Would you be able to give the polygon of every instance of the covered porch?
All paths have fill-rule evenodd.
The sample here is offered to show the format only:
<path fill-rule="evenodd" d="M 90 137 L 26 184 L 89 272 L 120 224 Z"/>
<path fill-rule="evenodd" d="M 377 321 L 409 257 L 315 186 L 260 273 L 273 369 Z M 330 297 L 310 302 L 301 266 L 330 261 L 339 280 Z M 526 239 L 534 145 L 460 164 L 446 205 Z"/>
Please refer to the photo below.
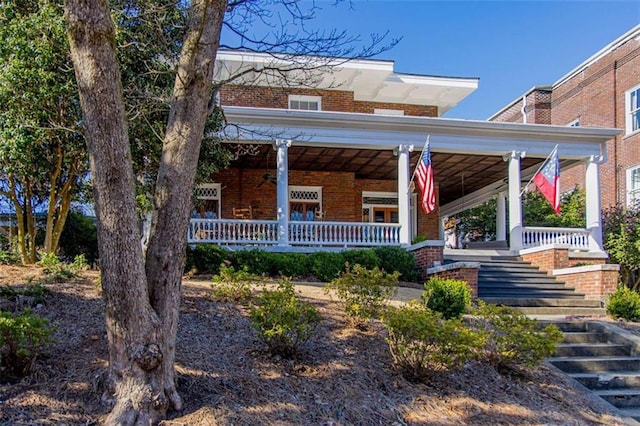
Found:
<path fill-rule="evenodd" d="M 429 241 L 443 241 L 444 218 L 497 197 L 497 239 L 507 241 L 511 252 L 542 245 L 567 244 L 574 250 L 602 253 L 599 182 L 599 165 L 606 160 L 604 144 L 619 132 L 615 129 L 585 128 L 516 124 L 436 118 L 238 107 L 224 107 L 227 121 L 234 124 L 235 133 L 227 136 L 231 148 L 239 154 L 231 166 L 198 189 L 199 206 L 193 213 L 188 234 L 189 243 L 213 243 L 237 247 L 258 246 L 287 250 L 302 247 L 313 250 L 388 245 L 409 246 L 417 235 Z M 586 229 L 523 227 L 520 188 L 529 180 L 556 144 L 563 169 L 582 162 L 586 165 Z M 438 201 L 438 208 L 427 216 L 417 207 L 420 194 L 410 183 L 411 174 L 419 158 L 427 135 L 429 135 Z"/>

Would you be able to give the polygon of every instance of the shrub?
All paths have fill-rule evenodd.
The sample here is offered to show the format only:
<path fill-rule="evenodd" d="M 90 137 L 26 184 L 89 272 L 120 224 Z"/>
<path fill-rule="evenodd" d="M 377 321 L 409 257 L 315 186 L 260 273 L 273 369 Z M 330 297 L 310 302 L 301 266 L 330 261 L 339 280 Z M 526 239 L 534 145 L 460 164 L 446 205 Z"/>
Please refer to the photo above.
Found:
<path fill-rule="evenodd" d="M 419 276 L 416 261 L 414 254 L 400 247 L 378 247 L 373 250 L 380 260 L 379 268 L 387 272 L 400 272 L 400 278 L 404 281 L 417 282 Z"/>
<path fill-rule="evenodd" d="M 38 265 L 42 267 L 47 279 L 50 280 L 57 281 L 75 278 L 79 275 L 79 273 L 85 270 L 89 267 L 85 259 L 84 255 L 80 254 L 75 257 L 72 263 L 69 264 L 61 262 L 59 258 L 53 253 L 45 253 L 38 262 Z"/>
<path fill-rule="evenodd" d="M 335 278 L 344 270 L 345 262 L 342 253 L 332 252 L 316 252 L 309 255 L 309 260 L 311 272 L 317 279 L 324 282 L 328 282 Z"/>
<path fill-rule="evenodd" d="M 194 267 L 198 273 L 207 273 L 218 274 L 220 271 L 220 265 L 226 260 L 230 253 L 225 249 L 219 246 L 210 244 L 198 244 L 192 249 L 187 249 L 187 259 L 185 263 L 185 269 L 188 267 Z"/>
<path fill-rule="evenodd" d="M 374 250 L 368 249 L 361 249 L 357 250 L 349 250 L 342 252 L 343 257 L 344 261 L 348 263 L 352 266 L 358 264 L 368 269 L 372 269 L 380 266 L 380 260 Z M 393 272 L 392 270 L 387 272 Z"/>
<path fill-rule="evenodd" d="M 18 302 L 22 298 L 28 298 L 32 299 L 29 305 L 32 306 L 38 303 L 43 303 L 48 292 L 48 291 L 41 281 L 36 281 L 34 282 L 29 282 L 22 288 L 18 288 L 10 286 L 0 286 L 0 296 L 12 302 Z"/>
<path fill-rule="evenodd" d="M 339 277 L 334 279 L 325 287 L 325 291 L 335 290 L 339 299 L 345 303 L 345 310 L 348 316 L 356 326 L 362 326 L 374 318 L 378 318 L 389 298 L 397 293 L 398 272 L 389 274 L 377 268 L 369 269 L 357 264 L 350 268 L 347 263 L 347 268 Z"/>
<path fill-rule="evenodd" d="M 250 273 L 258 275 L 274 275 L 273 257 L 272 253 L 257 249 L 251 250 L 240 250 L 232 253 L 230 259 L 233 266 L 238 270 L 247 269 Z"/>
<path fill-rule="evenodd" d="M 253 327 L 257 330 L 260 339 L 266 343 L 271 353 L 288 358 L 297 358 L 302 347 L 315 333 L 320 318 L 314 306 L 309 303 L 300 300 L 296 295 L 291 281 L 287 279 L 282 279 L 275 290 L 265 290 L 254 299 L 254 303 L 249 310 Z"/>
<path fill-rule="evenodd" d="M 485 336 L 482 331 L 476 331 L 466 328 L 461 320 L 457 319 L 444 320 L 440 314 L 432 311 L 417 303 L 411 303 L 403 307 L 389 309 L 383 318 L 384 323 L 389 333 L 387 340 L 394 362 L 395 367 L 400 370 L 405 378 L 414 381 L 421 381 L 429 378 L 439 372 L 455 369 L 478 356 L 484 346 Z"/>
<path fill-rule="evenodd" d="M 270 262 L 272 266 L 271 275 L 289 277 L 302 277 L 310 273 L 310 267 L 309 258 L 306 254 L 300 253 L 269 253 L 273 256 Z"/>
<path fill-rule="evenodd" d="M 28 374 L 31 370 L 35 361 L 43 346 L 50 342 L 49 336 L 51 331 L 47 320 L 32 314 L 28 311 L 20 315 L 16 315 L 6 312 L 0 311 L 0 365 L 8 377 L 19 377 Z"/>
<path fill-rule="evenodd" d="M 508 370 L 520 367 L 534 367 L 540 364 L 544 359 L 553 355 L 556 351 L 557 344 L 562 340 L 562 333 L 554 324 L 543 328 L 538 322 L 509 307 L 492 305 L 480 302 L 479 306 L 474 313 L 477 317 L 474 322 L 475 326 L 488 332 L 488 338 L 484 350 L 484 360 L 498 369 L 503 370 Z"/>
<path fill-rule="evenodd" d="M 422 293 L 422 299 L 427 307 L 442 314 L 445 319 L 460 318 L 467 310 L 470 304 L 471 298 L 471 293 L 465 281 L 451 279 L 431 278 L 425 285 L 425 292 Z"/>
<path fill-rule="evenodd" d="M 241 270 L 236 271 L 233 267 L 227 267 L 222 263 L 219 274 L 213 277 L 213 289 L 212 294 L 215 299 L 227 302 L 246 302 L 250 300 L 252 296 L 252 285 L 262 281 L 261 277 L 250 274 L 246 268 Z"/>
<path fill-rule="evenodd" d="M 609 315 L 616 319 L 620 318 L 631 321 L 637 321 L 640 317 L 640 295 L 635 291 L 630 289 L 624 285 L 619 285 L 617 288 L 615 293 L 609 295 L 606 308 Z"/>

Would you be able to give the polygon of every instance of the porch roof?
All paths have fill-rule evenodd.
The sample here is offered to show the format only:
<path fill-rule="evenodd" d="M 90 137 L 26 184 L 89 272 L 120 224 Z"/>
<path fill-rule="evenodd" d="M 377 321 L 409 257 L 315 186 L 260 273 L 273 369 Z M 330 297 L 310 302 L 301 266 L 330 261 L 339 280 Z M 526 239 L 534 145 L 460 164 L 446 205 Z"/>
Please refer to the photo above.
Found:
<path fill-rule="evenodd" d="M 447 210 L 447 206 L 464 196 L 468 208 L 469 195 L 484 190 L 481 195 L 485 200 L 503 188 L 508 169 L 502 158 L 513 151 L 526 151 L 526 156 L 522 161 L 522 178 L 528 180 L 557 143 L 562 169 L 595 155 L 606 155 L 605 143 L 622 131 L 617 129 L 556 126 L 426 117 L 380 115 L 323 111 L 308 111 L 226 106 L 224 112 L 234 134 L 227 136 L 230 140 L 255 143 L 269 143 L 275 139 L 289 139 L 293 141 L 289 157 L 289 170 L 351 171 L 362 177 L 378 179 L 396 179 L 397 167 L 392 151 L 402 144 L 415 145 L 411 159 L 413 167 L 429 134 L 436 181 L 440 183 L 440 202 L 443 213 Z M 240 157 L 242 167 L 274 169 L 275 155 L 269 163 L 269 146 L 259 149 L 258 155 Z"/>

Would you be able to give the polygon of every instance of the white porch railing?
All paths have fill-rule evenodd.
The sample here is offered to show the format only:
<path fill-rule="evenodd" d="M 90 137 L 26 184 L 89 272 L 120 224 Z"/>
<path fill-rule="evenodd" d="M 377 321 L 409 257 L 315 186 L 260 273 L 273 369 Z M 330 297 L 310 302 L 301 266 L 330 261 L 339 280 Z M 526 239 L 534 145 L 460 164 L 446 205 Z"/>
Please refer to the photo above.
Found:
<path fill-rule="evenodd" d="M 400 224 L 353 222 L 295 221 L 290 221 L 288 227 L 289 244 L 293 246 L 322 246 L 331 247 L 400 245 Z M 187 240 L 189 244 L 200 243 L 215 243 L 225 245 L 278 245 L 278 222 L 274 220 L 203 219 L 190 219 Z"/>
<path fill-rule="evenodd" d="M 543 227 L 524 227 L 522 230 L 523 248 L 527 248 L 557 244 L 568 244 L 571 250 L 589 250 L 589 231 L 581 228 L 565 228 Z"/>
<path fill-rule="evenodd" d="M 210 219 L 191 219 L 189 226 L 187 240 L 188 243 L 204 243 L 235 244 L 270 245 L 278 243 L 277 236 L 277 221 L 265 220 Z"/>
<path fill-rule="evenodd" d="M 400 225 L 387 223 L 353 222 L 291 221 L 289 225 L 289 244 L 294 245 L 317 246 L 375 246 L 400 245 Z"/>

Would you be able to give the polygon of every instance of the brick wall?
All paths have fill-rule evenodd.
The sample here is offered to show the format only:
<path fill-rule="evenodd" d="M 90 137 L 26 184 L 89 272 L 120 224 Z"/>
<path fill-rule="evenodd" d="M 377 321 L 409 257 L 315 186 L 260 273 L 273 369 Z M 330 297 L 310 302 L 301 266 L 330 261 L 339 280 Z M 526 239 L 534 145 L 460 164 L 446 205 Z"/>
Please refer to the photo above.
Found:
<path fill-rule="evenodd" d="M 412 251 L 414 254 L 421 279 L 426 279 L 427 275 L 426 270 L 431 267 L 433 267 L 435 262 L 441 263 L 443 260 L 443 246 L 425 246 L 419 248 Z"/>
<path fill-rule="evenodd" d="M 568 252 L 568 248 L 550 248 L 550 249 L 521 254 L 523 261 L 530 263 L 534 266 L 538 267 L 541 271 L 546 272 L 550 274 L 554 269 L 565 268 L 569 266 Z"/>
<path fill-rule="evenodd" d="M 288 94 L 316 96 L 321 96 L 321 107 L 323 111 L 332 111 L 366 113 L 373 114 L 375 108 L 402 110 L 406 115 L 434 117 L 438 116 L 437 106 L 429 106 L 405 104 L 383 103 L 359 101 L 354 100 L 353 92 L 340 90 L 307 89 L 293 88 L 226 85 L 220 90 L 221 105 L 228 105 L 267 108 L 288 108 Z"/>
<path fill-rule="evenodd" d="M 327 213 L 325 220 L 334 221 L 360 222 L 362 218 L 362 191 L 397 192 L 397 180 L 356 179 L 355 174 L 348 172 L 326 172 L 289 170 L 289 185 L 314 186 L 322 186 L 322 209 Z M 254 219 L 272 220 L 276 218 L 276 185 L 269 182 L 265 182 L 263 178 L 264 170 L 258 169 L 250 169 L 230 168 L 211 177 L 213 181 L 221 184 L 221 218 L 231 218 L 233 207 L 240 208 L 252 207 Z M 418 215 L 418 234 L 428 239 L 439 239 L 438 216 L 436 212 L 426 215 L 419 208 Z"/>
<path fill-rule="evenodd" d="M 466 282 L 467 285 L 471 292 L 472 298 L 476 298 L 478 294 L 478 268 L 459 268 L 457 269 L 449 270 L 436 273 L 430 275 L 429 277 L 436 277 L 446 279 L 453 279 L 462 281 Z"/>
<path fill-rule="evenodd" d="M 607 295 L 615 292 L 618 281 L 618 271 L 609 269 L 598 269 L 591 271 L 586 271 L 559 275 L 555 277 L 564 282 L 567 287 L 575 288 L 577 292 L 585 294 L 585 299 L 590 300 L 604 300 Z"/>
<path fill-rule="evenodd" d="M 609 127 L 625 130 L 625 92 L 640 84 L 640 41 L 636 38 L 628 41 L 582 71 L 561 84 L 554 87 L 550 95 L 550 99 L 545 99 L 544 94 L 534 91 L 536 105 L 550 104 L 550 110 L 543 107 L 535 109 L 535 114 L 527 108 L 528 123 L 549 124 L 563 126 L 579 118 L 581 127 Z M 607 143 L 607 162 L 600 167 L 601 190 L 601 201 L 603 208 L 618 203 L 626 203 L 626 172 L 628 168 L 640 165 L 640 133 L 627 136 L 623 133 Z M 561 190 L 566 191 L 578 186 L 584 189 L 585 168 L 582 164 L 561 172 Z M 494 121 L 523 122 L 520 110 L 523 101 L 519 100 L 493 119 Z M 527 104 L 531 106 L 532 94 L 527 95 Z"/>

